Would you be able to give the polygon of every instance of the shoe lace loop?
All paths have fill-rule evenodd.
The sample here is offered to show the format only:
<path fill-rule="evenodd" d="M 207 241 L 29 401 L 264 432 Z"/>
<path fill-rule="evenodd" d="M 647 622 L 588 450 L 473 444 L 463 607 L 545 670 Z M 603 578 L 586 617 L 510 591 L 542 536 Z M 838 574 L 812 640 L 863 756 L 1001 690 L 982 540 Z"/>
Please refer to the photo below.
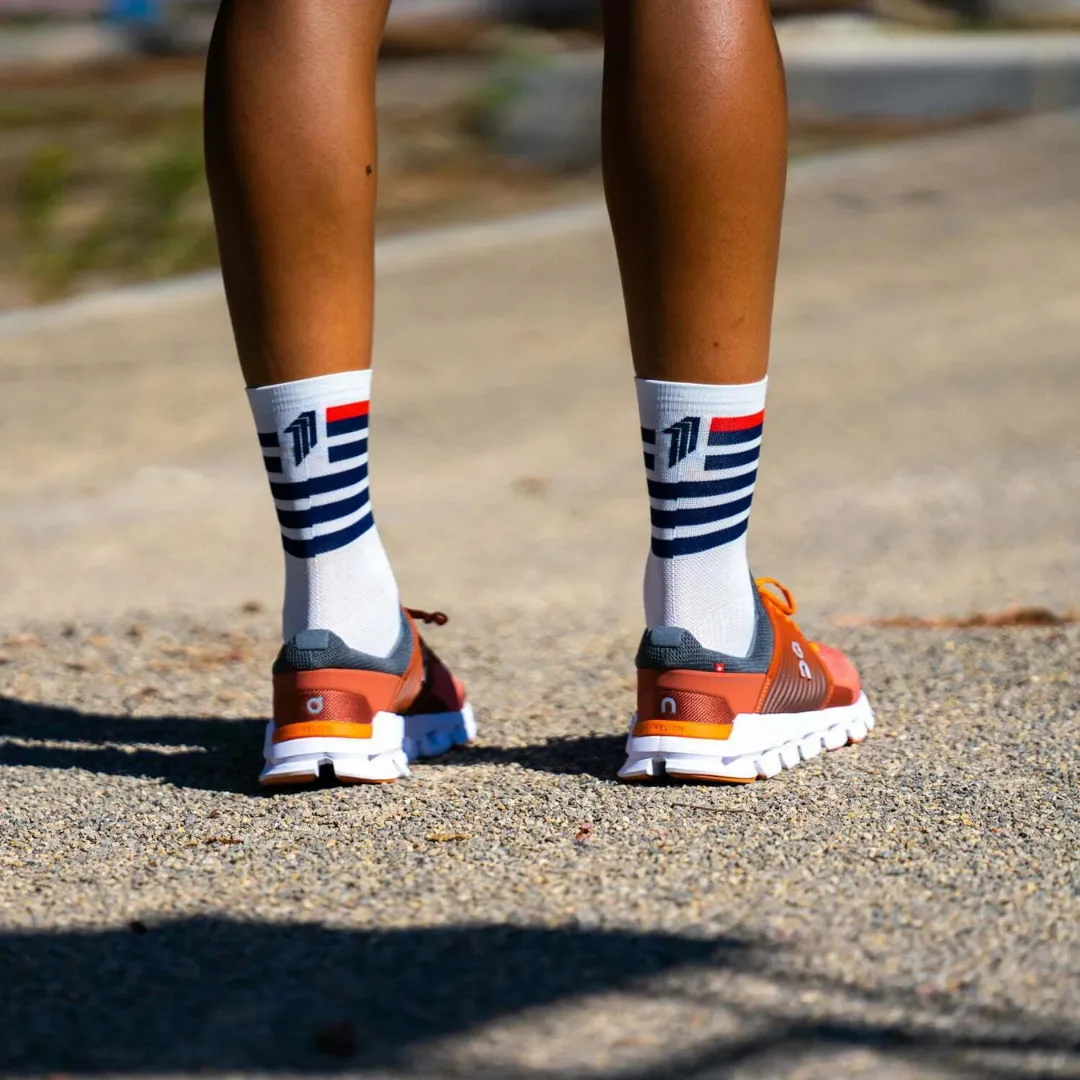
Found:
<path fill-rule="evenodd" d="M 755 582 L 759 589 L 761 596 L 785 615 L 789 617 L 793 616 L 797 609 L 797 603 L 792 593 L 785 585 L 773 578 L 768 577 L 756 578 Z M 782 597 L 777 595 L 772 589 L 778 590 Z"/>
<path fill-rule="evenodd" d="M 426 624 L 433 624 L 437 626 L 444 626 L 449 620 L 449 616 L 441 611 L 429 612 L 420 609 L 410 608 L 406 608 L 407 613 L 413 618 Z"/>

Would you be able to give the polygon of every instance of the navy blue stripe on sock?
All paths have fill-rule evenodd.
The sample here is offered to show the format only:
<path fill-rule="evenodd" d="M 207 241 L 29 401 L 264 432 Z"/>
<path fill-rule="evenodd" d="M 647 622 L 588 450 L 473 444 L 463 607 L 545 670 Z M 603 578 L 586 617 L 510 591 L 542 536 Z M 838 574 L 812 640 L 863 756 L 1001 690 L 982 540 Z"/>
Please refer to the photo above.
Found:
<path fill-rule="evenodd" d="M 333 463 L 358 457 L 366 453 L 368 445 L 366 438 L 347 443 L 331 445 L 328 450 L 328 460 Z"/>
<path fill-rule="evenodd" d="M 708 446 L 728 445 L 751 441 L 761 436 L 763 429 L 763 425 L 759 424 L 752 427 L 739 430 L 710 432 L 708 439 Z"/>
<path fill-rule="evenodd" d="M 282 541 L 285 552 L 295 557 L 305 559 L 336 550 L 352 542 L 368 531 L 374 524 L 373 515 L 369 512 L 355 522 L 339 530 L 306 540 L 300 540 L 282 536 Z"/>
<path fill-rule="evenodd" d="M 279 446 L 279 439 L 276 432 L 258 432 L 258 437 L 260 446 L 266 448 L 275 448 Z"/>
<path fill-rule="evenodd" d="M 354 485 L 366 479 L 368 474 L 367 463 L 354 468 L 298 482 L 271 482 L 270 486 L 273 497 L 285 501 L 294 501 L 332 492 Z"/>
<path fill-rule="evenodd" d="M 364 508 L 369 503 L 369 493 L 366 488 L 357 494 L 344 499 L 299 510 L 277 510 L 278 523 L 284 528 L 301 529 L 346 517 Z"/>
<path fill-rule="evenodd" d="M 369 418 L 367 414 L 327 422 L 327 436 L 332 437 L 367 430 Z"/>
<path fill-rule="evenodd" d="M 700 553 L 730 543 L 744 534 L 748 527 L 748 518 L 729 528 L 710 533 L 671 540 L 652 538 L 652 551 L 658 558 L 671 558 L 676 556 Z"/>
<path fill-rule="evenodd" d="M 665 510 L 651 509 L 651 523 L 655 528 L 674 529 L 680 527 L 709 524 L 735 516 L 749 509 L 753 498 L 752 494 L 731 502 L 697 508 L 689 508 L 674 510 Z"/>
<path fill-rule="evenodd" d="M 647 429 L 643 427 L 641 429 L 641 437 L 643 442 L 652 445 L 656 444 L 656 431 L 653 429 Z"/>
<path fill-rule="evenodd" d="M 645 468 L 648 470 L 653 470 L 655 466 L 655 454 L 651 453 L 643 453 Z"/>
<path fill-rule="evenodd" d="M 281 473 L 283 469 L 282 463 L 280 457 L 274 457 L 264 456 L 263 460 L 266 470 L 271 473 Z"/>
<path fill-rule="evenodd" d="M 732 477 L 707 481 L 662 482 L 650 480 L 647 481 L 649 495 L 655 498 L 666 499 L 709 497 L 725 494 L 751 486 L 755 483 L 757 469 Z"/>
<path fill-rule="evenodd" d="M 757 461 L 759 457 L 759 447 L 746 451 L 705 456 L 704 470 L 716 470 L 739 467 Z"/>

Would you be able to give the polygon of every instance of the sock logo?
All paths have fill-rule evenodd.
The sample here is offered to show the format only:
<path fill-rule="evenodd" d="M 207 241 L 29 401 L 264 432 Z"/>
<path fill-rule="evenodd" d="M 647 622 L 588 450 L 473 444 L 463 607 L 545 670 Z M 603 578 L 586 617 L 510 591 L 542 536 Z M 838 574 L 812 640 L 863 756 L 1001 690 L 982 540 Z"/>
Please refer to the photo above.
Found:
<path fill-rule="evenodd" d="M 668 468 L 673 467 L 697 449 L 701 421 L 699 417 L 687 416 L 664 430 L 664 434 L 670 435 Z"/>
<path fill-rule="evenodd" d="M 317 435 L 316 414 L 312 409 L 298 415 L 285 429 L 285 434 L 292 437 L 292 450 L 295 465 L 299 465 L 310 453 L 317 442 Z"/>

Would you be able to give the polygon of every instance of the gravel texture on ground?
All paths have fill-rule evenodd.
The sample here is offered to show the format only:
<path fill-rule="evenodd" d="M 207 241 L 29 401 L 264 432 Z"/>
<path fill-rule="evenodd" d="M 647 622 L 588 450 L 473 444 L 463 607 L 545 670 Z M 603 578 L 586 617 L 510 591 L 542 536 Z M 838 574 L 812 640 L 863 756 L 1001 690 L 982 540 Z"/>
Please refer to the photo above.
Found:
<path fill-rule="evenodd" d="M 479 742 L 397 785 L 260 795 L 255 784 L 275 629 L 265 617 L 243 613 L 219 626 L 176 621 L 29 628 L 2 642 L 0 885 L 0 1070 L 7 1074 L 361 1070 L 389 1076 L 818 1077 L 1077 1076 L 1080 1069 L 1080 829 L 1075 748 L 1080 737 L 1080 627 L 976 631 L 850 630 L 831 634 L 855 655 L 875 693 L 880 725 L 870 740 L 751 787 L 621 786 L 613 780 L 632 697 L 628 660 L 634 641 L 585 630 L 557 635 L 534 626 L 501 636 L 497 649 L 460 639 L 452 622 L 435 639 L 470 683 L 483 729 Z"/>
<path fill-rule="evenodd" d="M 997 613 L 1014 601 L 1063 613 L 1080 601 L 1080 458 L 1076 435 L 1080 274 L 1079 123 L 1054 117 L 794 167 L 791 175 L 763 465 L 750 536 L 755 567 L 786 579 L 804 603 L 806 631 L 851 649 L 880 717 L 871 739 L 752 787 L 622 787 L 613 780 L 632 697 L 647 513 L 621 303 L 602 209 L 382 246 L 372 447 L 376 511 L 408 603 L 452 614 L 431 642 L 468 679 L 482 724 L 479 742 L 391 787 L 256 793 L 280 584 L 279 536 L 235 366 L 223 304 L 211 282 L 0 322 L 0 547 L 0 1074 L 17 1075 L 351 1074 L 516 1079 L 1080 1077 L 1079 625 L 1022 629 L 880 628 L 879 619 Z"/>

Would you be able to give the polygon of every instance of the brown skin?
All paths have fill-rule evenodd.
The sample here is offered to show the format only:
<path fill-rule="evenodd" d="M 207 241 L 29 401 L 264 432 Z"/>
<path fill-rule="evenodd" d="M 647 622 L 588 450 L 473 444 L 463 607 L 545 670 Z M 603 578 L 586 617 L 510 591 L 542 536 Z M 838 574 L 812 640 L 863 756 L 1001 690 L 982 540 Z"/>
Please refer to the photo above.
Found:
<path fill-rule="evenodd" d="M 766 0 L 604 0 L 606 51 L 604 81 L 604 178 L 626 301 L 634 366 L 640 377 L 686 382 L 729 383 L 757 381 L 766 371 L 786 162 L 786 112 L 783 73 Z M 256 386 L 371 366 L 375 176 L 375 67 L 389 0 L 223 0 L 208 59 L 206 94 L 207 164 L 226 288 L 241 364 L 248 385 Z"/>
<path fill-rule="evenodd" d="M 376 189 L 375 68 L 390 0 L 222 0 L 209 53 L 206 80 L 205 134 L 207 167 L 227 296 L 242 370 L 249 387 L 371 367 L 374 276 L 374 209 Z"/>
<path fill-rule="evenodd" d="M 787 157 L 787 112 L 783 71 L 767 0 L 604 0 L 605 52 L 603 118 L 604 182 L 621 272 L 635 371 L 640 378 L 718 384 L 755 382 L 766 374 Z"/>

